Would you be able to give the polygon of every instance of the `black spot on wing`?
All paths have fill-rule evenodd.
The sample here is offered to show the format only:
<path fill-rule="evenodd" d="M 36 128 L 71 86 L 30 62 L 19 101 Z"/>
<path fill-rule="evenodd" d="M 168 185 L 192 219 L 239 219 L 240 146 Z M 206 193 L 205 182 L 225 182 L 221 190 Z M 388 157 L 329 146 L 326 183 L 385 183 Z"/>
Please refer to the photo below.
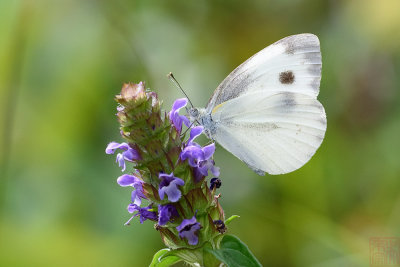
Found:
<path fill-rule="evenodd" d="M 283 84 L 291 84 L 295 81 L 295 77 L 293 72 L 291 71 L 284 71 L 279 74 L 279 81 Z"/>

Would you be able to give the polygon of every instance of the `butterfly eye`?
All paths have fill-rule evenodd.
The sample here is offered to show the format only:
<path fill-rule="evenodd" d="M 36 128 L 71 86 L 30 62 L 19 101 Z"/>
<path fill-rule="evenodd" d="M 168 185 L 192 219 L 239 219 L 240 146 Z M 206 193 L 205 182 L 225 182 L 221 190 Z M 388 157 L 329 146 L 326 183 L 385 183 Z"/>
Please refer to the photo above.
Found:
<path fill-rule="evenodd" d="M 199 114 L 198 109 L 194 108 L 191 108 L 189 114 L 190 112 L 190 116 L 192 117 L 196 117 L 194 118 L 198 117 Z"/>

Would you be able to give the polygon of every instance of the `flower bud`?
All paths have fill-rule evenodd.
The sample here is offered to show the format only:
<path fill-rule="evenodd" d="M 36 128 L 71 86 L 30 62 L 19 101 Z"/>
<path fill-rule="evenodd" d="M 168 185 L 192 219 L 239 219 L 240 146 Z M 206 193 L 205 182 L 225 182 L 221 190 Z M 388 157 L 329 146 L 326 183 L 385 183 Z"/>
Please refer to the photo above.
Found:
<path fill-rule="evenodd" d="M 116 98 L 119 99 L 126 101 L 124 102 L 129 102 L 136 99 L 146 97 L 144 81 L 139 83 L 140 84 L 128 83 L 123 84 L 123 86 L 120 95 L 117 95 Z"/>

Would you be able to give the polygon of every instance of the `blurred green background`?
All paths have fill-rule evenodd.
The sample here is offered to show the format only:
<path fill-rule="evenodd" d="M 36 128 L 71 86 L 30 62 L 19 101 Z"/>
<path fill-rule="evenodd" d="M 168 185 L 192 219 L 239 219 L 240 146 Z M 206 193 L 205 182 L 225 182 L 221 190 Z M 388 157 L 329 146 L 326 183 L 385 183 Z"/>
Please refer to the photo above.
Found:
<path fill-rule="evenodd" d="M 244 240 L 264 266 L 369 266 L 369 238 L 377 236 L 400 236 L 400 100 L 398 91 L 400 83 L 400 0 L 348 0 L 204 1 L 148 1 L 118 0 L 111 1 L 53 0 L 0 0 L 0 7 L 0 245 L 0 266 L 147 266 L 154 252 L 163 247 L 159 234 L 148 221 L 141 226 L 137 221 L 127 228 L 122 225 L 129 217 L 126 207 L 130 199 L 130 189 L 119 187 L 115 180 L 121 173 L 112 156 L 104 154 L 107 142 L 120 140 L 113 96 L 118 93 L 123 82 L 144 80 L 164 101 L 164 108 L 169 111 L 174 99 L 183 96 L 165 77 L 171 70 L 197 106 L 204 106 L 212 92 L 228 73 L 246 59 L 266 46 L 288 35 L 309 32 L 319 35 L 323 60 L 321 88 L 319 98 L 327 111 L 328 127 L 324 142 L 311 161 L 299 170 L 287 175 L 259 177 L 221 147 L 217 148 L 215 158 L 222 171 L 221 202 L 227 215 L 238 214 L 242 217 L 232 223 L 229 231 Z"/>

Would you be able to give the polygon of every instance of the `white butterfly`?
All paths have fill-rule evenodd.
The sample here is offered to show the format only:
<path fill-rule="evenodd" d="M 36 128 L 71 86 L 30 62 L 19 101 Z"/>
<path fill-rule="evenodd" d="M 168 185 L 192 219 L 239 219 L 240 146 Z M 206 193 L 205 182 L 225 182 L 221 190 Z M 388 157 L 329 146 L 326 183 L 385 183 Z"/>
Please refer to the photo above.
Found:
<path fill-rule="evenodd" d="M 227 76 L 214 92 L 210 99 L 206 108 L 197 109 L 193 108 L 189 110 L 190 121 L 197 121 L 203 126 L 208 137 L 216 141 L 227 150 L 244 162 L 258 174 L 283 174 L 296 170 L 309 161 L 323 141 L 327 124 L 324 108 L 317 99 L 321 76 L 321 59 L 320 46 L 318 37 L 312 34 L 300 34 L 287 37 L 267 47 L 256 54 L 243 63 Z"/>

